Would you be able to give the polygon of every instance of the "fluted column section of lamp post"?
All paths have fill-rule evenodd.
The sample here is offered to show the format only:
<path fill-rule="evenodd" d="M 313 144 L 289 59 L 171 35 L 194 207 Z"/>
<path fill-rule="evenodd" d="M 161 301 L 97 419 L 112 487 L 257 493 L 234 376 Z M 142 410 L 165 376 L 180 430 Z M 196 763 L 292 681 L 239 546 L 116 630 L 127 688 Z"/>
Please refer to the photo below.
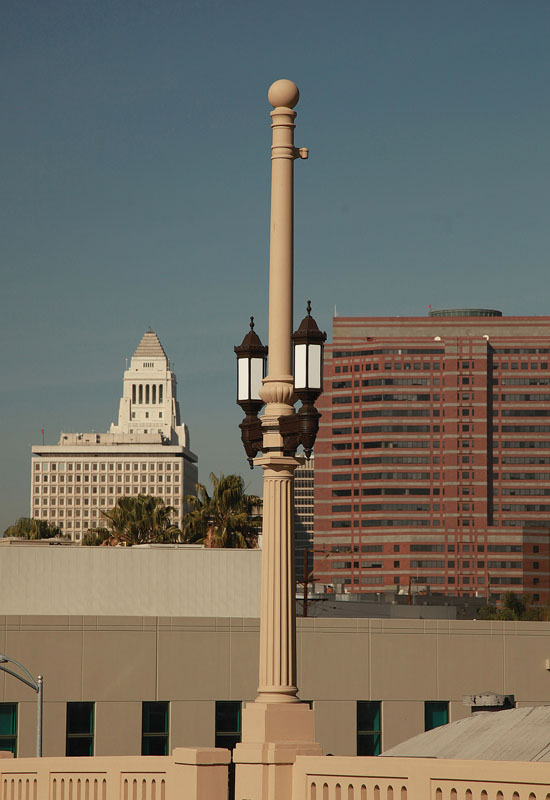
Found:
<path fill-rule="evenodd" d="M 294 471 L 298 463 L 294 456 L 285 456 L 278 426 L 278 417 L 293 414 L 292 344 L 291 339 L 293 319 L 293 161 L 299 157 L 308 157 L 305 149 L 297 150 L 294 145 L 294 108 L 299 98 L 298 88 L 290 80 L 280 80 L 271 85 L 268 97 L 275 110 L 271 111 L 273 135 L 272 158 L 269 304 L 269 347 L 268 374 L 259 393 L 267 405 L 262 419 L 264 456 L 256 460 L 264 469 L 262 579 L 260 638 L 260 661 L 258 702 L 297 702 L 294 589 L 294 549 L 293 532 L 294 502 L 293 493 Z"/>
<path fill-rule="evenodd" d="M 260 657 L 258 702 L 295 702 L 297 698 L 295 636 L 293 521 L 293 480 L 296 464 L 282 462 L 295 462 L 290 458 L 271 456 L 272 463 L 264 465 L 262 593 L 260 637 Z"/>

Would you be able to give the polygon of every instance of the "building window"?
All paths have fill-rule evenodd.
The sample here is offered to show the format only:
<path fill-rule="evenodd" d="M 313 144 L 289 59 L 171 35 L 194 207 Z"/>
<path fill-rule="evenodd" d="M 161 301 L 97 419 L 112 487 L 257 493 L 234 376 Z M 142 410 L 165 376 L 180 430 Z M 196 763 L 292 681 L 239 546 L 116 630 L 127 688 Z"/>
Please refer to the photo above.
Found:
<path fill-rule="evenodd" d="M 449 721 L 449 703 L 446 701 L 426 701 L 424 711 L 425 731 L 431 730 L 442 725 L 446 725 Z"/>
<path fill-rule="evenodd" d="M 67 702 L 67 708 L 66 731 L 66 756 L 93 756 L 94 744 L 94 703 L 90 702 Z"/>
<path fill-rule="evenodd" d="M 0 703 L 0 750 L 11 752 L 15 757 L 17 754 L 17 703 Z"/>
<path fill-rule="evenodd" d="M 142 702 L 142 738 L 141 755 L 169 755 L 169 703 L 156 701 L 155 702 Z"/>
<path fill-rule="evenodd" d="M 242 705 L 241 701 L 216 701 L 215 712 L 215 747 L 227 748 L 231 750 L 241 741 L 241 709 Z"/>
<path fill-rule="evenodd" d="M 381 702 L 377 701 L 357 701 L 357 756 L 372 756 L 379 755 L 381 751 Z"/>

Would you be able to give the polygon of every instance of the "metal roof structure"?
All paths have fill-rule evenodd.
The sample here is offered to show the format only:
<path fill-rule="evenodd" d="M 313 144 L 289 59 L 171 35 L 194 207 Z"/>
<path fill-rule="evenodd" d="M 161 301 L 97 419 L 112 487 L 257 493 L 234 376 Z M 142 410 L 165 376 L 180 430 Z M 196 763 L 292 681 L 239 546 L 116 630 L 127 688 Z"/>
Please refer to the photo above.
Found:
<path fill-rule="evenodd" d="M 453 722 L 418 735 L 384 752 L 381 756 L 400 757 L 411 757 L 508 761 L 537 761 L 550 762 L 550 706 L 516 708 L 508 710 L 492 712 L 476 712 L 470 717 Z"/>

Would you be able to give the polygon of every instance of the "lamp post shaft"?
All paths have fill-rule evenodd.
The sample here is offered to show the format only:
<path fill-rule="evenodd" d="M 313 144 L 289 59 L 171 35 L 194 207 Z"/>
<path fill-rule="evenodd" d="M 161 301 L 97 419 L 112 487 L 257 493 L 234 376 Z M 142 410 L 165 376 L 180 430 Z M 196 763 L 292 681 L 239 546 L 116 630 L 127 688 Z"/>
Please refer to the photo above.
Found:
<path fill-rule="evenodd" d="M 278 420 L 280 416 L 294 414 L 292 362 L 293 292 L 293 162 L 300 155 L 294 144 L 295 113 L 292 109 L 300 97 L 296 86 L 289 81 L 279 81 L 270 88 L 269 99 L 274 108 L 272 112 L 272 155 L 269 296 L 269 349 L 268 374 L 259 393 L 266 404 L 262 419 L 264 456 L 255 461 L 264 468 L 262 578 L 260 636 L 260 656 L 258 702 L 298 702 L 296 680 L 294 541 L 294 471 L 298 463 L 296 458 L 284 455 Z"/>
<path fill-rule="evenodd" d="M 38 674 L 37 681 L 37 719 L 36 742 L 36 757 L 42 757 L 43 722 L 43 676 Z"/>
<path fill-rule="evenodd" d="M 281 379 L 292 384 L 291 337 L 293 322 L 293 229 L 294 225 L 293 194 L 293 179 L 295 154 L 294 141 L 294 121 L 296 114 L 292 109 L 278 108 L 271 111 L 273 136 L 272 153 L 271 214 L 270 235 L 269 314 L 269 365 L 268 376 Z"/>

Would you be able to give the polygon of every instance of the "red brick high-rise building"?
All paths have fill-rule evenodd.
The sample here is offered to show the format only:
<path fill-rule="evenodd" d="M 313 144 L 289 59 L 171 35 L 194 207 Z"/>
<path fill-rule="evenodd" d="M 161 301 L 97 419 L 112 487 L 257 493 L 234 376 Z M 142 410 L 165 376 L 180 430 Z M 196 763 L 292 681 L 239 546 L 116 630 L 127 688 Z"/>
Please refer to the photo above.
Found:
<path fill-rule="evenodd" d="M 323 584 L 341 586 L 352 592 L 381 592 L 425 585 L 431 591 L 453 595 L 474 594 L 496 597 L 509 590 L 528 593 L 539 603 L 549 599 L 550 547 L 550 317 L 503 317 L 499 311 L 471 309 L 430 312 L 428 317 L 334 318 L 332 344 L 326 347 L 323 394 L 318 403 L 322 418 L 315 449 L 315 524 L 316 578 Z"/>

